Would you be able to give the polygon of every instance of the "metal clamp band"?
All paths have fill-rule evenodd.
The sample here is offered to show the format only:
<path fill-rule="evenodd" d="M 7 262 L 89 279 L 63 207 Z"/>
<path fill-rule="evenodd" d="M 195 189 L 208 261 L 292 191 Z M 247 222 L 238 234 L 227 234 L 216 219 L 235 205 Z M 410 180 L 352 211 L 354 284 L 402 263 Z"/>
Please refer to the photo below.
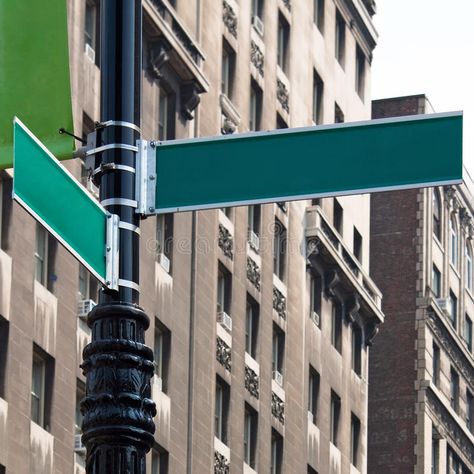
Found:
<path fill-rule="evenodd" d="M 138 284 L 132 281 L 121 279 L 118 280 L 118 285 L 123 287 L 130 288 L 137 291 L 138 292 L 140 292 L 140 288 Z"/>
<path fill-rule="evenodd" d="M 129 223 L 128 222 L 120 221 L 118 225 L 120 229 L 128 230 L 136 233 L 141 236 L 141 232 L 139 227 Z"/>
<path fill-rule="evenodd" d="M 136 172 L 134 168 L 130 166 L 126 165 L 111 163 L 105 163 L 107 164 L 102 164 L 97 168 L 93 171 L 92 176 L 95 176 L 103 173 L 110 170 L 119 170 L 134 173 Z"/>
<path fill-rule="evenodd" d="M 135 146 L 126 144 L 116 143 L 111 143 L 113 144 L 109 144 L 105 145 L 89 150 L 86 152 L 86 156 L 94 155 L 97 153 L 112 149 L 120 149 L 129 150 L 134 152 L 138 152 L 138 148 Z"/>
<path fill-rule="evenodd" d="M 119 126 L 132 129 L 136 131 L 141 134 L 142 133 L 140 128 L 136 125 L 132 123 L 124 121 L 118 121 L 111 120 L 97 124 L 99 128 L 104 128 L 110 126 Z"/>
<path fill-rule="evenodd" d="M 129 199 L 123 198 L 110 198 L 102 201 L 101 200 L 101 205 L 105 207 L 107 206 L 116 205 L 120 205 L 127 206 L 135 208 L 137 207 L 137 201 Z"/>

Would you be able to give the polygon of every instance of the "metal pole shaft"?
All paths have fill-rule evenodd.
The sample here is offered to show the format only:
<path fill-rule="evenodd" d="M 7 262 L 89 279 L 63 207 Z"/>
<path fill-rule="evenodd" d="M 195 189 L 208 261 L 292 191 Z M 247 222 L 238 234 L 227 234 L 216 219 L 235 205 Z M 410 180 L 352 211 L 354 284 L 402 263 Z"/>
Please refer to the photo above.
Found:
<path fill-rule="evenodd" d="M 109 213 L 119 215 L 119 291 L 101 291 L 99 304 L 88 315 L 88 324 L 92 332 L 92 342 L 84 349 L 82 366 L 86 377 L 86 396 L 81 405 L 83 413 L 83 441 L 87 449 L 86 474 L 142 474 L 146 473 L 145 456 L 153 444 L 155 405 L 151 399 L 150 379 L 153 373 L 153 353 L 144 343 L 145 332 L 149 325 L 149 318 L 139 306 L 139 218 L 135 211 L 135 175 L 137 153 L 127 147 L 136 146 L 136 140 L 140 138 L 141 88 L 142 0 L 101 0 L 101 123 L 97 135 L 97 146 L 114 145 L 101 154 L 102 172 L 100 180 L 100 201 Z"/>

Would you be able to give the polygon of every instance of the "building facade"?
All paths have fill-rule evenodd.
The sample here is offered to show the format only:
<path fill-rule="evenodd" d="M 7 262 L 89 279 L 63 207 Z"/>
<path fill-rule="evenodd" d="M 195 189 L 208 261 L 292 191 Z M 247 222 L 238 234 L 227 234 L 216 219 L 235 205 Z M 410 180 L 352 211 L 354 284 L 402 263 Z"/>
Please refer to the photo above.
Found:
<path fill-rule="evenodd" d="M 370 276 L 370 196 L 356 196 L 167 215 L 145 219 L 141 228 L 141 303 L 152 321 L 146 337 L 148 345 L 154 348 L 156 372 L 151 385 L 157 406 L 155 446 L 148 459 L 148 471 L 154 474 L 209 473 L 366 473 L 367 467 L 368 349 L 382 321 L 381 295 Z M 371 18 L 375 11 L 374 0 L 173 0 L 144 0 L 143 97 L 142 127 L 144 138 L 163 140 L 357 120 L 370 118 L 370 66 L 377 35 Z M 37 474 L 84 472 L 84 451 L 80 436 L 81 416 L 79 404 L 85 392 L 85 380 L 80 368 L 82 350 L 90 339 L 85 315 L 98 299 L 98 283 L 21 208 L 11 201 L 11 171 L 1 173 L 0 328 L 0 472 Z M 99 1 L 69 0 L 71 76 L 76 135 L 90 133 L 99 117 Z M 96 195 L 79 159 L 65 165 Z"/>
<path fill-rule="evenodd" d="M 466 185 L 372 194 L 371 227 L 371 273 L 384 295 L 383 309 L 386 319 L 371 353 L 370 366 L 368 472 L 374 474 L 381 472 L 403 474 L 462 474 L 474 472 L 474 426 L 473 422 L 474 364 L 472 340 L 472 320 L 474 311 L 472 250 L 474 205 L 471 182 Z M 424 95 L 379 100 L 373 102 L 373 118 L 379 118 L 433 112 L 432 108 Z"/>

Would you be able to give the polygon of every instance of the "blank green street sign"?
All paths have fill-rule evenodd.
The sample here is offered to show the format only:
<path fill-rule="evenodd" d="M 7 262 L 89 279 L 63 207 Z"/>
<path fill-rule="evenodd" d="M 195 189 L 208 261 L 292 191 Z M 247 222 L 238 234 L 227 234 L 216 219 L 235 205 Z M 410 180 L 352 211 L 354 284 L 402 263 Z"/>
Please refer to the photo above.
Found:
<path fill-rule="evenodd" d="M 156 212 L 160 213 L 309 198 L 462 183 L 462 112 L 451 113 L 386 119 L 297 129 L 281 130 L 205 138 L 158 142 L 156 157 Z"/>
<path fill-rule="evenodd" d="M 106 212 L 87 192 L 80 184 L 56 159 L 48 150 L 16 117 L 14 123 L 14 169 L 13 198 L 17 201 L 51 233 L 86 267 L 104 284 L 106 276 L 105 254 L 106 232 Z"/>

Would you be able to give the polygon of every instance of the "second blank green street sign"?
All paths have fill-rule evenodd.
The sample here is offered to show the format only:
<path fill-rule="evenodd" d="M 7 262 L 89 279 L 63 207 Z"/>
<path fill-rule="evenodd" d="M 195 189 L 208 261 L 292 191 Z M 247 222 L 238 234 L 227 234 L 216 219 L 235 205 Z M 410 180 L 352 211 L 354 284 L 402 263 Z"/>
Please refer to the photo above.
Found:
<path fill-rule="evenodd" d="M 156 157 L 156 212 L 160 213 L 309 198 L 458 183 L 462 182 L 462 112 L 386 119 L 316 127 L 163 142 L 158 142 Z"/>
<path fill-rule="evenodd" d="M 13 197 L 44 226 L 104 284 L 106 279 L 106 265 L 105 252 L 107 219 L 105 210 L 89 195 L 85 189 L 55 158 L 46 148 L 19 120 L 15 118 L 14 127 L 14 168 Z"/>

